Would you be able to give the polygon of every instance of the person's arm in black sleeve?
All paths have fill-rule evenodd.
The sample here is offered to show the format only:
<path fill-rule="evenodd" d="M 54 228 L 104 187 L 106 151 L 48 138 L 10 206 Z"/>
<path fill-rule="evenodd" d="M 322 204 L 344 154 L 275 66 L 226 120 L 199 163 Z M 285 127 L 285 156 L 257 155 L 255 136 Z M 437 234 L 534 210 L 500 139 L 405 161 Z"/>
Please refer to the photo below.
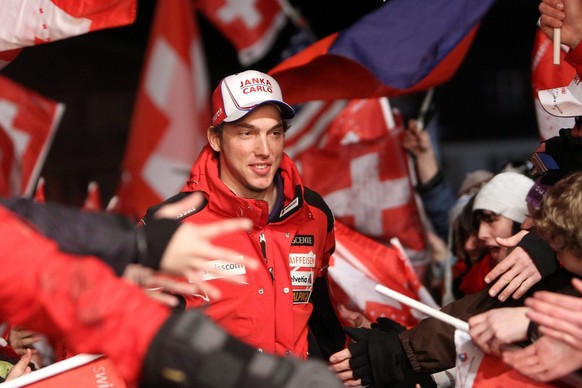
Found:
<path fill-rule="evenodd" d="M 345 347 L 347 338 L 343 331 L 342 327 L 331 303 L 326 276 L 323 276 L 315 280 L 312 293 L 311 300 L 313 304 L 313 311 L 310 317 L 308 324 L 311 333 L 312 333 L 316 343 L 309 342 L 310 355 L 320 355 L 324 360 L 328 360 L 330 356 Z"/>
<path fill-rule="evenodd" d="M 555 252 L 551 248 L 546 241 L 544 241 L 533 229 L 523 237 L 517 245 L 526 251 L 537 268 L 543 279 L 553 273 L 559 268 L 559 264 L 556 258 Z"/>
<path fill-rule="evenodd" d="M 139 263 L 157 269 L 166 245 L 179 225 L 179 221 L 169 220 L 161 220 L 151 222 L 147 231 L 136 228 L 133 220 L 124 216 L 100 212 L 85 212 L 75 208 L 55 203 L 39 204 L 30 199 L 22 198 L 0 198 L 0 204 L 28 221 L 42 234 L 56 241 L 60 249 L 68 253 L 97 256 L 113 268 L 118 275 L 122 274 L 125 267 L 131 263 Z"/>

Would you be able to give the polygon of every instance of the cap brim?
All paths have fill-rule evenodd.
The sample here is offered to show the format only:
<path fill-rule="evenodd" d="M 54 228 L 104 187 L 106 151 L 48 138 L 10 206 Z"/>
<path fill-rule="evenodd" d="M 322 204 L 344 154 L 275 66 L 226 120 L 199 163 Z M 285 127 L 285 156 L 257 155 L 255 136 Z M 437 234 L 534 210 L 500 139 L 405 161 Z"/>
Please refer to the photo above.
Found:
<path fill-rule="evenodd" d="M 291 106 L 286 103 L 282 101 L 276 100 L 269 100 L 265 101 L 262 101 L 251 109 L 246 110 L 242 110 L 238 109 L 235 111 L 230 113 L 227 118 L 222 121 L 227 122 L 233 122 L 238 120 L 242 118 L 246 115 L 251 112 L 256 108 L 265 104 L 273 104 L 279 107 L 281 114 L 282 118 L 286 120 L 291 119 L 295 116 L 295 112 Z"/>
<path fill-rule="evenodd" d="M 573 117 L 582 115 L 582 103 L 577 99 L 574 96 L 567 87 L 557 88 L 538 91 L 538 97 L 541 104 L 545 111 L 554 116 L 563 117 Z"/>

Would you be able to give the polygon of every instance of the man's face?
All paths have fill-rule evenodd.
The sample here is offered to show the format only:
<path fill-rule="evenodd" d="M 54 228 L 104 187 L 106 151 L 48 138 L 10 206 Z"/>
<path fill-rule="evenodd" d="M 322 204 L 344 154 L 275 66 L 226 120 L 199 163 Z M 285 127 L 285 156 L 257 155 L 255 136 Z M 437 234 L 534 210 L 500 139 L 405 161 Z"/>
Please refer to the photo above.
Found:
<path fill-rule="evenodd" d="M 212 148 L 220 154 L 220 178 L 237 196 L 254 199 L 273 200 L 275 195 L 274 178 L 282 159 L 284 144 L 284 128 L 279 109 L 275 105 L 266 104 L 255 109 L 240 120 L 234 123 L 225 123 L 222 134 L 222 138 L 218 138 L 214 132 L 209 131 L 209 141 Z"/>

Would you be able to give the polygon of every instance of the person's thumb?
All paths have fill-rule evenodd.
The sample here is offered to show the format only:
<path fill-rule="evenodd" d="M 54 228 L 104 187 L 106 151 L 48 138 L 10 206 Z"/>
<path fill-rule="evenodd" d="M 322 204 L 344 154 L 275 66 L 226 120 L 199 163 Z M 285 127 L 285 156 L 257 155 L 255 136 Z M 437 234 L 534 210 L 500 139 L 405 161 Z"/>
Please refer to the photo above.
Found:
<path fill-rule="evenodd" d="M 529 231 L 523 230 L 512 236 L 505 238 L 498 237 L 496 238 L 496 242 L 501 246 L 506 248 L 510 248 L 515 247 L 528 232 Z"/>

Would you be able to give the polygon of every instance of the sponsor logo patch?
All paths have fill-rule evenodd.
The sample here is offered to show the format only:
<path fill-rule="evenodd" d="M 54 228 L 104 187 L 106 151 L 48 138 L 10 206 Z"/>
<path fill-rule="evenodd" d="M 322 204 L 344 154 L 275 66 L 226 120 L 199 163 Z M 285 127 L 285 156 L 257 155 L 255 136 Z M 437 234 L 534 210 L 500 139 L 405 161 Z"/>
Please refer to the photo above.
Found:
<path fill-rule="evenodd" d="M 312 235 L 296 235 L 293 239 L 291 245 L 294 246 L 313 246 L 314 244 L 314 236 Z"/>
<path fill-rule="evenodd" d="M 292 201 L 280 212 L 279 217 L 281 217 L 281 218 L 286 214 L 297 207 L 299 204 L 299 200 L 297 196 L 293 201 Z"/>
<path fill-rule="evenodd" d="M 289 254 L 289 263 L 290 267 L 309 267 L 314 268 L 316 264 L 316 255 L 311 251 L 308 253 L 293 253 Z"/>
<path fill-rule="evenodd" d="M 215 279 L 220 278 L 227 276 L 243 275 L 246 274 L 246 269 L 243 263 L 232 263 L 227 261 L 221 260 L 215 260 L 211 262 L 215 269 L 219 271 L 219 273 L 212 273 L 205 271 L 202 276 L 203 281 Z"/>
<path fill-rule="evenodd" d="M 291 271 L 290 276 L 291 274 L 291 282 L 293 286 L 297 286 L 312 287 L 313 283 L 313 278 L 314 274 L 313 271 Z"/>
<path fill-rule="evenodd" d="M 293 303 L 296 304 L 307 304 L 309 301 L 311 293 L 311 290 L 293 290 Z"/>

